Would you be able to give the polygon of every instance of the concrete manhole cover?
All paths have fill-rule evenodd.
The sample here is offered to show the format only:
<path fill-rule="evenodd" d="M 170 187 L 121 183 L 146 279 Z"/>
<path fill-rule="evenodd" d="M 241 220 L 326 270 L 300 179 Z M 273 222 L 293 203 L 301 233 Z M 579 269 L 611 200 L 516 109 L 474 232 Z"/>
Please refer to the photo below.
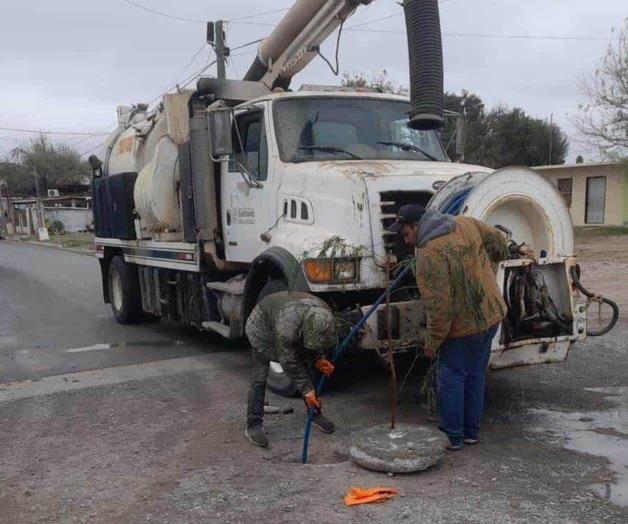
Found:
<path fill-rule="evenodd" d="M 349 451 L 349 455 L 352 461 L 365 468 L 376 471 L 396 473 L 407 473 L 424 470 L 436 464 L 444 455 L 447 444 L 447 437 L 442 433 L 433 427 L 398 424 L 392 431 L 389 425 L 378 426 L 355 432 L 352 438 Z"/>

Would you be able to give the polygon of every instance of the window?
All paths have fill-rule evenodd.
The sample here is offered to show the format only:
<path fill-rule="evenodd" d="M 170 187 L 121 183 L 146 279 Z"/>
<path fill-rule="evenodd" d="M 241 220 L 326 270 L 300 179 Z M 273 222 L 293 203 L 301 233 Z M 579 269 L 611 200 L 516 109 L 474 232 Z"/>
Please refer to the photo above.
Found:
<path fill-rule="evenodd" d="M 340 97 L 306 97 L 302 96 L 274 102 L 274 121 L 280 157 L 285 162 L 309 162 L 313 161 L 370 159 L 426 161 L 433 159 L 448 161 L 436 131 L 413 130 L 407 125 L 409 106 L 408 102 L 374 98 Z"/>
<path fill-rule="evenodd" d="M 561 178 L 557 180 L 558 189 L 565 201 L 568 207 L 571 208 L 572 202 L 573 178 Z"/>
<path fill-rule="evenodd" d="M 590 224 L 604 224 L 605 199 L 606 177 L 591 177 L 587 178 L 586 191 L 585 223 Z"/>
<path fill-rule="evenodd" d="M 237 116 L 233 129 L 233 140 L 235 156 L 239 163 L 246 165 L 256 178 L 263 181 L 267 179 L 268 163 L 267 141 L 263 116 L 263 112 L 259 111 L 252 113 L 247 113 Z M 236 172 L 242 171 L 232 156 L 229 165 L 229 171 Z M 239 132 L 239 137 L 236 131 L 236 125 Z"/>

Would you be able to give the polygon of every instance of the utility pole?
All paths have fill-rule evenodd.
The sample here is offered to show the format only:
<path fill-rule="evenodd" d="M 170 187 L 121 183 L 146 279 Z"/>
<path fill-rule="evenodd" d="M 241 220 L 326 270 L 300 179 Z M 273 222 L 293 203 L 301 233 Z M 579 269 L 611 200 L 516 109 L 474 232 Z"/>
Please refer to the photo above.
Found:
<path fill-rule="evenodd" d="M 548 165 L 552 165 L 552 145 L 553 135 L 553 113 L 550 114 L 549 136 L 549 160 Z"/>
<path fill-rule="evenodd" d="M 224 22 L 222 19 L 215 22 L 208 22 L 207 27 L 207 40 L 209 44 L 213 46 L 216 54 L 217 70 L 217 77 L 220 79 L 226 79 L 226 60 L 230 54 L 230 50 L 226 45 L 225 39 Z"/>
<path fill-rule="evenodd" d="M 40 241 L 49 240 L 48 230 L 45 224 L 45 218 L 43 202 L 41 195 L 40 186 L 40 181 L 39 174 L 36 168 L 33 168 L 33 173 L 35 180 L 36 196 L 37 200 L 38 218 L 38 237 Z"/>

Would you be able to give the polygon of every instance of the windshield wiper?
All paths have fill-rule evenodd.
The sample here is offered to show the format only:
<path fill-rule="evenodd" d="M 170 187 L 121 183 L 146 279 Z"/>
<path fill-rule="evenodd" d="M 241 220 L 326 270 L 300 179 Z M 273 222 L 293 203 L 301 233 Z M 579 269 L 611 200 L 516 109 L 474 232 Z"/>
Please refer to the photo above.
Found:
<path fill-rule="evenodd" d="M 342 153 L 347 155 L 355 159 L 360 159 L 362 158 L 346 150 L 336 146 L 330 145 L 311 145 L 309 146 L 299 146 L 298 150 L 299 149 L 312 150 L 316 150 L 324 152 L 334 153 L 339 154 L 337 153 Z"/>
<path fill-rule="evenodd" d="M 429 159 L 433 161 L 438 161 L 438 159 L 429 153 L 428 153 L 418 146 L 411 144 L 403 142 L 397 142 L 377 141 L 378 144 L 386 145 L 390 146 L 394 146 L 405 151 L 413 151 L 422 154 Z"/>

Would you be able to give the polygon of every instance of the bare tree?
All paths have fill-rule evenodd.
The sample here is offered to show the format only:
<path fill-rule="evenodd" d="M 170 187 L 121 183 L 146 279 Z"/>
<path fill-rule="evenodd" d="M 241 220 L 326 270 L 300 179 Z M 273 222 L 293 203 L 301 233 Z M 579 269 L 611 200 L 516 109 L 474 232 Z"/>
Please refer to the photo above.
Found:
<path fill-rule="evenodd" d="M 361 88 L 367 88 L 376 89 L 383 93 L 389 93 L 406 95 L 409 93 L 409 89 L 396 83 L 390 78 L 389 74 L 385 69 L 381 73 L 375 74 L 370 76 L 362 72 L 355 72 L 351 73 L 343 72 L 342 77 L 342 87 Z"/>
<path fill-rule="evenodd" d="M 588 97 L 588 102 L 580 107 L 580 115 L 574 119 L 574 124 L 587 141 L 598 148 L 602 156 L 606 158 L 620 160 L 628 157 L 628 17 L 621 28 L 616 31 L 618 38 L 610 44 L 598 68 L 593 76 L 582 80 L 582 91 Z"/>

